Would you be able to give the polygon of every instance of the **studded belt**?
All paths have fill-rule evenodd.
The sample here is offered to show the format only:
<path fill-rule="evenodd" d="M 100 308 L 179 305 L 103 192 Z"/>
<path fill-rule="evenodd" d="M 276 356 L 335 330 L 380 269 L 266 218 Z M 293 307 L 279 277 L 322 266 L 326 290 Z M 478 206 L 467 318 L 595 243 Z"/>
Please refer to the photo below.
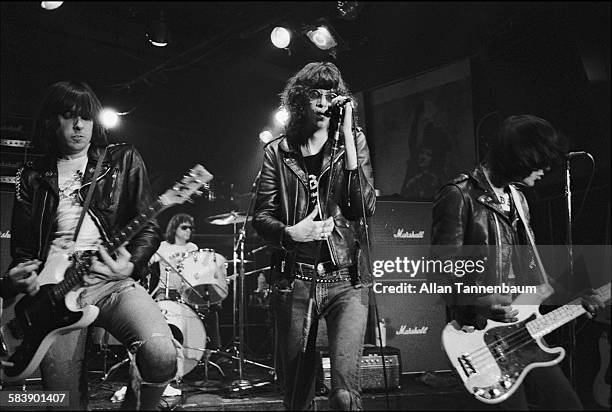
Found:
<path fill-rule="evenodd" d="M 349 268 L 338 269 L 332 262 L 319 263 L 315 269 L 314 265 L 298 262 L 296 262 L 294 273 L 294 278 L 306 281 L 311 281 L 316 272 L 316 281 L 319 283 L 333 283 L 351 280 Z"/>

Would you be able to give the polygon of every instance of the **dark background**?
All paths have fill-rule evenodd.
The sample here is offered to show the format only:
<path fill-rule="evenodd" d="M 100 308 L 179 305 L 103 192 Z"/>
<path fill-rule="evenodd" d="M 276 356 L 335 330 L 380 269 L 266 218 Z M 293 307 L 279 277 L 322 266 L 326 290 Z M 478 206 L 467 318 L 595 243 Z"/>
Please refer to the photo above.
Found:
<path fill-rule="evenodd" d="M 589 192 L 590 163 L 581 157 L 573 161 L 574 244 L 610 244 L 610 2 L 361 2 L 353 19 L 340 18 L 335 2 L 67 2 L 55 11 L 42 10 L 39 2 L 1 2 L 1 95 L 2 139 L 27 137 L 27 128 L 14 132 L 14 125 L 30 123 L 46 86 L 61 79 L 86 80 L 100 96 L 103 103 L 129 115 L 122 117 L 122 124 L 111 132 L 111 140 L 134 143 L 147 163 L 155 191 L 160 193 L 195 163 L 201 163 L 215 175 L 216 202 L 199 199 L 193 204 L 172 209 L 159 217 L 163 228 L 171 215 L 181 210 L 195 215 L 197 224 L 196 242 L 231 258 L 232 226 L 209 226 L 203 219 L 208 216 L 247 208 L 250 188 L 260 166 L 263 145 L 258 138 L 259 132 L 274 125 L 272 117 L 279 104 L 278 96 L 288 78 L 309 61 L 328 60 L 336 62 L 354 92 L 367 91 L 464 59 L 471 60 L 474 126 L 478 125 L 475 152 L 481 156 L 500 119 L 510 114 L 531 113 L 548 119 L 568 138 L 571 150 L 589 150 L 597 163 Z M 559 170 L 528 192 L 537 239 L 544 244 L 567 243 L 563 192 L 564 174 Z M 330 22 L 341 40 L 335 57 L 318 51 L 300 33 L 294 33 L 289 51 L 273 48 L 269 36 L 273 26 L 282 24 L 297 30 L 322 18 Z M 147 41 L 145 32 L 162 10 L 173 38 L 166 48 L 156 48 Z M 250 229 L 246 250 L 262 243 Z M 247 270 L 268 265 L 265 252 Z M 367 136 L 371 149 L 376 151 L 376 136 Z M 9 207 L 3 195 L 3 220 Z M 5 258 L 7 239 L 1 239 Z M 3 147 L 3 161 L 11 150 Z M 11 191 L 10 185 L 2 184 L 3 192 Z M 223 305 L 231 305 L 231 295 Z M 367 127 L 367 102 L 364 122 Z"/>

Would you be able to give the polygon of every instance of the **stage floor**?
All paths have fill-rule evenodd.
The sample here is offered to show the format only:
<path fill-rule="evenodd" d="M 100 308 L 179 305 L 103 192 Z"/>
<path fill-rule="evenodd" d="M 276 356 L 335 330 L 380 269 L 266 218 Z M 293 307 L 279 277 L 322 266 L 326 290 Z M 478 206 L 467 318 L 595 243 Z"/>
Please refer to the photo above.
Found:
<path fill-rule="evenodd" d="M 250 389 L 232 390 L 232 385 L 238 378 L 234 363 L 228 360 L 221 360 L 219 366 L 225 377 L 215 367 L 209 367 L 207 379 L 204 365 L 199 365 L 189 372 L 180 383 L 172 382 L 173 396 L 163 396 L 159 405 L 159 410 L 176 411 L 232 411 L 285 410 L 282 401 L 282 387 L 273 381 L 273 373 L 269 370 L 247 364 L 243 370 L 243 377 L 251 383 Z M 364 410 L 467 410 L 493 411 L 499 409 L 499 405 L 487 405 L 476 400 L 467 393 L 455 375 L 449 371 L 436 373 L 414 374 L 401 375 L 401 388 L 386 393 L 379 391 L 367 391 L 362 394 Z M 88 368 L 89 396 L 91 410 L 119 410 L 121 403 L 112 399 L 128 383 L 128 370 L 127 363 L 117 369 L 103 382 L 103 372 Z M 326 395 L 321 394 L 316 397 L 316 410 L 330 410 Z M 27 390 L 41 390 L 40 381 L 34 379 L 27 382 Z M 606 410 L 596 405 L 585 403 L 585 410 Z M 3 390 L 22 390 L 21 386 L 17 387 L 4 386 Z M 112 357 L 106 365 L 110 368 L 118 360 Z M 263 363 L 272 364 L 263 360 L 258 360 Z M 532 410 L 539 410 L 534 404 Z"/>

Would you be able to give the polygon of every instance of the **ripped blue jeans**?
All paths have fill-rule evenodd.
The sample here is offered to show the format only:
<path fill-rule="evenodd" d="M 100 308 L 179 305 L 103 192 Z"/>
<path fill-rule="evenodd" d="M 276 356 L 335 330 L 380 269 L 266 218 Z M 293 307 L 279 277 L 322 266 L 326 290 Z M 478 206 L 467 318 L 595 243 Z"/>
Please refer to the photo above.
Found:
<path fill-rule="evenodd" d="M 181 356 L 180 344 L 174 340 L 170 328 L 159 307 L 143 287 L 134 282 L 126 282 L 125 286 L 103 298 L 96 304 L 101 310 L 93 325 L 105 328 L 129 350 L 130 364 L 130 382 L 121 408 L 127 410 L 156 410 L 160 399 L 168 383 L 182 372 L 178 360 Z M 88 394 L 85 376 L 85 348 L 87 329 L 79 329 L 56 339 L 42 361 L 40 367 L 45 390 L 61 390 L 70 392 L 70 410 L 88 410 Z"/>
<path fill-rule="evenodd" d="M 315 301 L 314 316 L 305 353 L 298 372 L 298 360 L 300 352 L 304 317 L 308 306 L 310 282 L 296 279 L 290 284 L 277 284 L 274 290 L 274 302 L 278 334 L 278 344 L 285 383 L 284 404 L 290 410 L 307 410 L 313 408 L 316 367 L 316 336 L 319 318 L 324 317 L 327 325 L 331 368 L 331 389 L 329 395 L 330 408 L 338 410 L 362 410 L 362 403 L 360 393 L 360 367 L 363 343 L 367 321 L 368 305 L 368 288 L 356 288 L 348 281 L 333 283 L 317 283 Z"/>

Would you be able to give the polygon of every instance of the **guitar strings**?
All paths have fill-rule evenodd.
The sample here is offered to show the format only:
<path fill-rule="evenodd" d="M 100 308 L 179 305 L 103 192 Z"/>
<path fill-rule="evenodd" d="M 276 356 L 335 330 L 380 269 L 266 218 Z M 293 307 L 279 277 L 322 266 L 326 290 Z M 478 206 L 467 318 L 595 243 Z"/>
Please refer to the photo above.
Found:
<path fill-rule="evenodd" d="M 491 348 L 499 344 L 499 341 L 488 344 L 477 349 L 468 355 L 469 356 L 473 357 L 472 363 L 475 367 L 478 361 L 480 365 L 483 365 L 482 361 L 489 355 L 496 361 L 518 350 L 533 341 L 534 343 L 536 338 L 535 339 L 524 325 L 516 331 L 507 335 L 506 343 L 511 349 L 499 355 L 495 354 Z M 514 348 L 512 346 L 517 344 L 521 344 Z M 536 319 L 530 322 L 538 320 Z"/>

